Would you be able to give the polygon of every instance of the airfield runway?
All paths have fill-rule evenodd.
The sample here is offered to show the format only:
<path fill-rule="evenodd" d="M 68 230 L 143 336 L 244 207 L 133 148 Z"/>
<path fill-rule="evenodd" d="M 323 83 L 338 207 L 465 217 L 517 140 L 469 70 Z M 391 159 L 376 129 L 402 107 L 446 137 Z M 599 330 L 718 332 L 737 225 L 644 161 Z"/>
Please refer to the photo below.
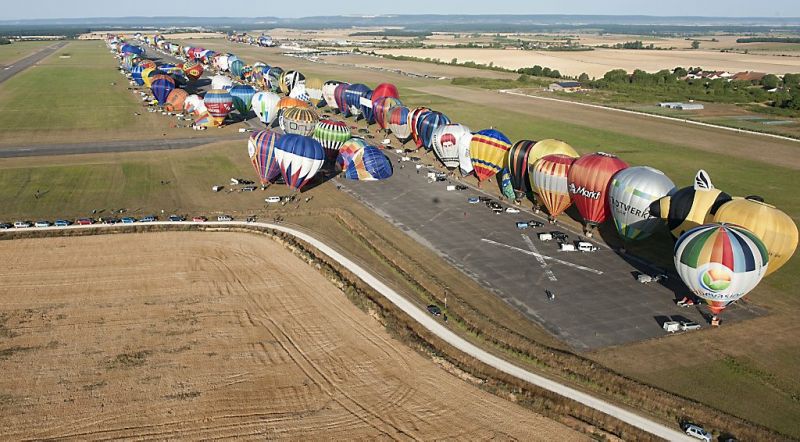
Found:
<path fill-rule="evenodd" d="M 18 146 L 4 147 L 0 148 L 0 158 L 28 157 L 33 156 L 64 155 L 99 153 L 116 153 L 125 152 L 185 149 L 221 141 L 238 140 L 244 140 L 249 134 L 238 134 L 222 137 L 207 137 L 172 139 L 168 139 L 156 141 L 148 140 L 112 141 L 88 143 L 60 144 Z"/>
<path fill-rule="evenodd" d="M 706 326 L 706 322 L 697 308 L 681 308 L 675 305 L 676 291 L 682 295 L 677 281 L 670 281 L 669 287 L 658 284 L 641 285 L 635 278 L 637 271 L 650 273 L 655 270 L 640 263 L 628 261 L 601 243 L 597 252 L 559 252 L 555 241 L 541 242 L 536 234 L 557 229 L 570 235 L 570 241 L 579 236 L 562 226 L 520 230 L 515 227 L 516 221 L 543 219 L 528 213 L 496 215 L 483 204 L 467 204 L 468 197 L 481 195 L 477 190 L 446 191 L 446 182 L 429 183 L 424 168 L 417 174 L 413 162 L 397 163 L 398 155 L 387 151 L 395 166 L 393 178 L 378 182 L 336 181 L 342 188 L 419 242 L 434 250 L 442 257 L 578 351 L 588 351 L 663 336 L 662 324 L 666 319 L 691 320 Z M 737 305 L 725 311 L 725 320 L 732 321 L 754 317 L 760 313 L 749 306 Z M 552 290 L 556 295 L 555 301 L 548 300 L 544 290 Z"/>
<path fill-rule="evenodd" d="M 0 65 L 0 84 L 22 71 L 32 66 L 68 43 L 64 41 L 62 41 L 53 45 L 47 46 L 32 54 L 7 66 Z"/>

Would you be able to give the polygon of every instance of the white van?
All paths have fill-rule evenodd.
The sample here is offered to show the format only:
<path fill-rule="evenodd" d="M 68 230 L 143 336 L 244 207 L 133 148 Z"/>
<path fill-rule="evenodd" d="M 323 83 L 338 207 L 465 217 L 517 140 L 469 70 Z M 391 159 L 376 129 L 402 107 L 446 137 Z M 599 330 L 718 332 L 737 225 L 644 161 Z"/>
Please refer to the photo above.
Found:
<path fill-rule="evenodd" d="M 265 199 L 265 202 L 270 203 L 277 203 L 281 202 L 281 197 L 277 196 L 270 196 Z"/>
<path fill-rule="evenodd" d="M 568 243 L 561 243 L 560 246 L 559 251 L 576 251 L 576 248 L 574 244 Z"/>
<path fill-rule="evenodd" d="M 545 232 L 537 234 L 540 241 L 550 241 L 554 238 L 553 237 L 551 233 L 543 233 Z"/>
<path fill-rule="evenodd" d="M 577 241 L 577 248 L 579 251 L 586 252 L 593 252 L 598 250 L 598 247 L 594 245 L 591 243 L 583 241 L 579 241 L 578 243 Z"/>

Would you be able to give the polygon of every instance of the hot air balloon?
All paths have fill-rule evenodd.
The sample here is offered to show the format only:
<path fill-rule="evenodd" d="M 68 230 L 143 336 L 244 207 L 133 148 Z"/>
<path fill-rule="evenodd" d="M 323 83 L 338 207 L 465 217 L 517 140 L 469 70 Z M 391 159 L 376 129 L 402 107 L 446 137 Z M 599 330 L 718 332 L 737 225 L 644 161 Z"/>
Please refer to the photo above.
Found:
<path fill-rule="evenodd" d="M 154 96 L 158 101 L 160 105 L 164 105 L 166 102 L 169 95 L 175 88 L 175 81 L 168 75 L 160 74 L 162 75 L 157 75 L 151 79 L 151 90 Z"/>
<path fill-rule="evenodd" d="M 155 75 L 157 71 L 154 67 L 147 67 L 142 70 L 141 74 L 142 82 L 145 87 L 150 88 L 151 86 L 151 74 Z"/>
<path fill-rule="evenodd" d="M 387 126 L 398 141 L 405 144 L 411 136 L 411 128 L 409 124 L 409 116 L 410 112 L 408 108 L 404 106 L 397 106 L 392 108 L 388 111 L 387 122 Z"/>
<path fill-rule="evenodd" d="M 320 142 L 326 152 L 328 159 L 334 160 L 338 154 L 340 148 L 345 142 L 351 138 L 350 130 L 345 122 L 324 119 L 317 123 L 313 136 L 314 139 Z"/>
<path fill-rule="evenodd" d="M 352 84 L 347 87 L 344 92 L 344 98 L 350 115 L 357 117 L 361 115 L 361 99 L 366 97 L 367 93 L 371 90 L 365 84 Z"/>
<path fill-rule="evenodd" d="M 278 104 L 280 100 L 280 96 L 273 92 L 256 92 L 251 99 L 251 105 L 254 112 L 261 122 L 268 126 L 274 121 L 278 113 Z"/>
<path fill-rule="evenodd" d="M 234 107 L 242 117 L 246 117 L 252 108 L 252 99 L 256 92 L 255 88 L 249 85 L 245 85 L 237 84 L 230 89 L 229 92 L 232 97 Z"/>
<path fill-rule="evenodd" d="M 432 141 L 434 131 L 439 127 L 450 123 L 450 119 L 445 115 L 440 112 L 432 111 L 431 112 L 424 114 L 419 121 L 418 126 L 420 145 L 425 147 L 427 150 L 433 148 Z"/>
<path fill-rule="evenodd" d="M 150 60 L 143 60 L 138 64 L 141 65 L 143 69 L 154 69 L 156 68 L 156 64 L 154 61 Z"/>
<path fill-rule="evenodd" d="M 399 92 L 396 86 L 390 83 L 382 83 L 377 85 L 373 91 L 373 100 L 375 100 L 386 97 L 389 97 L 399 99 Z"/>
<path fill-rule="evenodd" d="M 241 60 L 237 58 L 231 60 L 229 58 L 229 70 L 234 77 L 241 79 L 245 67 L 245 63 Z"/>
<path fill-rule="evenodd" d="M 290 97 L 281 97 L 278 103 L 278 111 L 292 107 L 303 108 L 307 108 L 311 105 L 308 102 L 294 98 Z"/>
<path fill-rule="evenodd" d="M 294 88 L 300 85 L 305 85 L 305 77 L 302 73 L 293 70 L 289 70 L 282 75 L 280 85 L 281 91 L 287 95 L 291 93 Z"/>
<path fill-rule="evenodd" d="M 323 97 L 322 88 L 324 83 L 318 78 L 307 78 L 305 84 L 306 93 L 310 102 L 311 102 L 313 106 L 318 106 Z"/>
<path fill-rule="evenodd" d="M 550 216 L 550 222 L 556 222 L 557 217 L 567 209 L 572 203 L 569 192 L 568 179 L 569 170 L 575 160 L 572 156 L 561 154 L 546 155 L 535 162 L 529 170 L 531 188 L 538 196 L 537 200 L 545 206 Z"/>
<path fill-rule="evenodd" d="M 661 224 L 659 219 L 650 216 L 650 205 L 655 201 L 675 191 L 675 184 L 661 171 L 647 166 L 638 166 L 624 169 L 615 174 L 610 182 L 608 191 L 611 213 L 618 232 L 624 239 L 637 240 L 649 237 Z"/>
<path fill-rule="evenodd" d="M 335 93 L 336 87 L 342 83 L 334 80 L 330 80 L 325 82 L 322 87 L 322 94 L 327 106 L 332 109 L 339 110 L 336 102 Z"/>
<path fill-rule="evenodd" d="M 213 117 L 209 114 L 208 110 L 204 112 L 200 113 L 194 123 L 195 126 L 202 127 L 211 127 L 215 125 L 215 121 Z"/>
<path fill-rule="evenodd" d="M 298 84 L 292 89 L 288 96 L 294 98 L 305 101 L 310 103 L 310 99 L 306 90 L 305 84 Z"/>
<path fill-rule="evenodd" d="M 225 76 L 221 75 L 216 75 L 211 78 L 211 90 L 228 90 L 234 85 L 231 79 Z"/>
<path fill-rule="evenodd" d="M 281 170 L 275 158 L 275 144 L 281 135 L 272 131 L 265 130 L 252 133 L 249 138 L 248 143 L 248 153 L 254 168 L 263 187 L 274 181 L 281 174 Z"/>
<path fill-rule="evenodd" d="M 708 174 L 704 170 L 700 170 L 695 177 L 694 185 L 679 189 L 674 194 L 663 197 L 651 204 L 650 209 L 650 215 L 666 221 L 669 230 L 676 239 L 692 228 L 702 225 L 711 219 L 708 215 L 714 215 L 719 207 L 731 200 L 730 195 L 719 190 L 714 187 Z"/>
<path fill-rule="evenodd" d="M 756 235 L 743 227 L 727 224 L 710 223 L 696 227 L 683 234 L 676 243 L 674 249 L 674 260 L 677 273 L 690 290 L 708 304 L 712 313 L 717 316 L 727 306 L 744 296 L 758 284 L 767 271 L 769 260 L 766 247 Z"/>
<path fill-rule="evenodd" d="M 131 67 L 131 75 L 132 79 L 136 82 L 137 85 L 141 86 L 145 83 L 144 82 L 142 78 L 142 72 L 144 69 L 142 65 L 138 64 Z"/>
<path fill-rule="evenodd" d="M 195 94 L 187 96 L 184 100 L 183 110 L 187 112 L 192 114 L 199 115 L 207 111 L 202 98 Z"/>
<path fill-rule="evenodd" d="M 598 225 L 607 219 L 610 214 L 608 191 L 608 186 L 613 175 L 619 171 L 628 167 L 627 163 L 614 155 L 601 152 L 584 155 L 574 161 L 569 171 L 568 178 L 569 193 L 584 222 L 587 236 L 591 236 L 591 228 Z"/>
<path fill-rule="evenodd" d="M 343 170 L 344 177 L 351 180 L 370 181 L 382 180 L 390 177 L 393 172 L 391 163 L 381 150 L 373 146 L 368 145 L 355 152 L 346 165 Z"/>
<path fill-rule="evenodd" d="M 751 231 L 762 241 L 767 249 L 769 260 L 769 266 L 765 275 L 769 275 L 784 265 L 792 256 L 798 246 L 798 229 L 792 218 L 782 211 L 764 202 L 758 197 L 751 196 L 744 198 L 735 197 L 730 201 L 722 204 L 713 216 L 713 221 L 719 223 L 735 224 Z"/>
<path fill-rule="evenodd" d="M 229 68 L 229 55 L 227 54 L 217 54 L 214 58 L 214 63 L 217 68 L 222 71 L 227 71 Z"/>
<path fill-rule="evenodd" d="M 280 81 L 283 76 L 283 69 L 277 66 L 271 66 L 267 73 L 267 80 L 268 86 L 271 91 L 276 93 L 280 91 Z"/>
<path fill-rule="evenodd" d="M 432 110 L 426 107 L 418 107 L 412 110 L 411 110 L 408 116 L 409 125 L 411 129 L 411 136 L 418 148 L 422 146 L 419 131 L 419 123 L 424 116 Z"/>
<path fill-rule="evenodd" d="M 528 169 L 528 155 L 532 150 L 535 143 L 529 140 L 522 140 L 513 144 L 508 153 L 506 166 L 509 171 L 511 177 L 513 190 L 524 195 L 531 191 L 530 180 Z"/>
<path fill-rule="evenodd" d="M 178 88 L 172 90 L 167 97 L 166 103 L 164 107 L 166 111 L 171 112 L 182 111 L 184 107 L 185 100 L 189 95 L 185 90 Z"/>
<path fill-rule="evenodd" d="M 509 200 L 514 200 L 516 195 L 513 188 L 510 173 L 507 168 L 504 167 L 500 173 L 500 186 L 501 192 L 504 197 Z"/>
<path fill-rule="evenodd" d="M 353 137 L 343 143 L 339 150 L 336 160 L 336 164 L 344 171 L 352 161 L 355 154 L 369 145 L 363 138 Z"/>
<path fill-rule="evenodd" d="M 402 105 L 399 99 L 391 97 L 382 97 L 377 100 L 373 99 L 373 109 L 375 121 L 382 130 L 387 130 L 388 126 L 388 116 L 389 110 L 393 107 Z"/>
<path fill-rule="evenodd" d="M 494 129 L 486 129 L 473 134 L 470 144 L 470 155 L 474 171 L 477 178 L 481 182 L 495 175 L 502 169 L 507 152 L 511 145 L 510 140 L 502 133 Z"/>
<path fill-rule="evenodd" d="M 289 188 L 298 191 L 313 178 L 322 166 L 325 158 L 324 150 L 319 142 L 310 137 L 293 134 L 287 134 L 280 137 L 275 144 L 275 156 L 286 184 Z"/>
<path fill-rule="evenodd" d="M 334 100 L 336 104 L 336 107 L 343 116 L 346 117 L 350 116 L 349 108 L 347 102 L 345 94 L 350 85 L 349 83 L 340 83 L 335 87 L 334 92 Z"/>
<path fill-rule="evenodd" d="M 319 117 L 315 110 L 311 108 L 305 108 L 291 107 L 283 110 L 279 117 L 279 124 L 284 133 L 289 134 L 294 134 L 306 136 L 310 136 L 314 134 Z"/>
<path fill-rule="evenodd" d="M 194 61 L 191 61 L 183 64 L 183 71 L 187 78 L 193 81 L 197 80 L 203 75 L 204 69 L 202 64 Z"/>
<path fill-rule="evenodd" d="M 469 128 L 460 124 L 447 124 L 438 126 L 433 133 L 431 143 L 435 153 L 445 167 L 452 169 L 459 166 L 459 152 L 463 150 L 467 150 L 472 137 Z"/>
<path fill-rule="evenodd" d="M 372 92 L 370 89 L 366 94 L 360 101 L 360 112 L 363 116 L 365 121 L 368 126 L 375 122 L 375 117 L 374 112 L 372 106 L 373 105 L 372 98 Z"/>
<path fill-rule="evenodd" d="M 121 46 L 120 51 L 122 53 L 128 53 L 135 54 L 141 56 L 145 55 L 145 50 L 138 46 L 133 45 L 129 44 L 125 44 Z"/>
<path fill-rule="evenodd" d="M 204 96 L 204 103 L 212 119 L 215 126 L 221 126 L 229 113 L 231 112 L 233 104 L 233 99 L 229 92 L 225 90 L 212 89 Z"/>

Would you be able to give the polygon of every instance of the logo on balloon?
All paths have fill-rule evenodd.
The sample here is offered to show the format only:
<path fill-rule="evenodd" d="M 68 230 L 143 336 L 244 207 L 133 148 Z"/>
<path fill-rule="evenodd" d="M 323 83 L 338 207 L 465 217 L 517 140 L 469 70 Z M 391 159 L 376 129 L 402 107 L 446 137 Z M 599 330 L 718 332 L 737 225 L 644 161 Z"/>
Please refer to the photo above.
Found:
<path fill-rule="evenodd" d="M 702 288 L 711 292 L 721 292 L 729 288 L 734 273 L 727 267 L 718 263 L 710 263 L 699 273 L 700 283 Z"/>

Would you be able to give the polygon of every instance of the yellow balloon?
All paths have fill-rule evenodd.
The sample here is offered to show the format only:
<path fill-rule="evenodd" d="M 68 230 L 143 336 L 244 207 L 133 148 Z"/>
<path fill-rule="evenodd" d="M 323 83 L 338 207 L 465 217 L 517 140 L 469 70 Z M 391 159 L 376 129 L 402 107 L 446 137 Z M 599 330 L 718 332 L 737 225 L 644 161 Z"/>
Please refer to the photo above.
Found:
<path fill-rule="evenodd" d="M 143 69 L 141 73 L 141 77 L 146 87 L 149 88 L 151 87 L 151 82 L 150 73 L 151 73 L 156 70 L 153 68 L 145 68 L 147 69 Z"/>
<path fill-rule="evenodd" d="M 773 273 L 786 263 L 792 256 L 798 246 L 798 229 L 793 220 L 787 214 L 771 205 L 755 199 L 736 197 L 721 206 L 714 216 L 714 222 L 721 222 L 735 224 L 746 228 L 751 231 L 762 240 L 767 249 L 769 258 L 769 265 L 765 275 Z"/>
<path fill-rule="evenodd" d="M 528 163 L 532 164 L 542 157 L 547 155 L 556 154 L 561 154 L 575 158 L 580 156 L 572 146 L 560 140 L 552 139 L 545 139 L 537 142 L 533 147 L 528 156 Z"/>

